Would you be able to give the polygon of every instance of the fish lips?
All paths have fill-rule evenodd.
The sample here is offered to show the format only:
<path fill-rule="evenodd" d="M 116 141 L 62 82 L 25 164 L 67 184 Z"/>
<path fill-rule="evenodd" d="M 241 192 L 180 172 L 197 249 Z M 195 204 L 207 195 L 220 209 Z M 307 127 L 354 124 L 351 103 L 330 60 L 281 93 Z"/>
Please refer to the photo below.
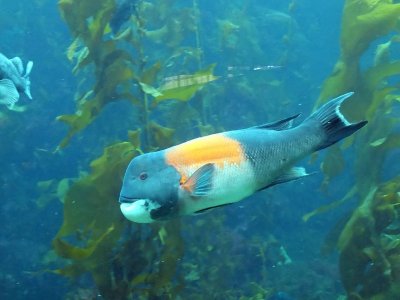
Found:
<path fill-rule="evenodd" d="M 133 198 L 122 196 L 120 196 L 119 200 L 120 204 L 120 208 L 123 215 L 129 220 L 133 222 L 140 223 L 151 223 L 155 221 L 150 214 L 152 210 L 159 207 L 153 203 L 150 199 L 141 199 Z"/>
<path fill-rule="evenodd" d="M 129 197 L 121 195 L 119 197 L 119 203 L 132 203 L 138 200 L 140 200 L 142 199 Z"/>

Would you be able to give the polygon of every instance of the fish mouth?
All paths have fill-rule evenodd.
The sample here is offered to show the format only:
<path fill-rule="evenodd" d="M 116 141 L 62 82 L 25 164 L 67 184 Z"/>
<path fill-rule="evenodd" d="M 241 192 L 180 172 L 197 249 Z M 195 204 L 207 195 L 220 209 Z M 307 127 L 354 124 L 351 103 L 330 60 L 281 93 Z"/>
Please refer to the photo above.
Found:
<path fill-rule="evenodd" d="M 129 220 L 133 222 L 140 223 L 151 223 L 155 221 L 152 218 L 150 213 L 151 209 L 149 199 L 141 199 L 129 198 L 127 199 L 125 198 L 121 200 L 126 202 L 121 202 L 120 207 L 122 214 Z"/>
<path fill-rule="evenodd" d="M 143 200 L 143 199 L 131 197 L 127 197 L 127 196 L 120 195 L 119 198 L 119 203 L 131 203 L 135 202 L 139 200 Z"/>

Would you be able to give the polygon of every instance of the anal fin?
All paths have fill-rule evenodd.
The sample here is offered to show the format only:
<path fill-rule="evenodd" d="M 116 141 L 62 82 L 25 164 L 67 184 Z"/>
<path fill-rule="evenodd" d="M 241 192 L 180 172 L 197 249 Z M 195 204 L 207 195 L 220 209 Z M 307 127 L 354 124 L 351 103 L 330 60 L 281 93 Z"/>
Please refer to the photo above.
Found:
<path fill-rule="evenodd" d="M 266 189 L 272 186 L 279 184 L 296 180 L 314 174 L 312 173 L 310 174 L 306 172 L 305 168 L 301 167 L 292 167 L 292 168 L 288 170 L 275 179 L 275 180 L 268 185 L 261 189 L 261 190 Z"/>

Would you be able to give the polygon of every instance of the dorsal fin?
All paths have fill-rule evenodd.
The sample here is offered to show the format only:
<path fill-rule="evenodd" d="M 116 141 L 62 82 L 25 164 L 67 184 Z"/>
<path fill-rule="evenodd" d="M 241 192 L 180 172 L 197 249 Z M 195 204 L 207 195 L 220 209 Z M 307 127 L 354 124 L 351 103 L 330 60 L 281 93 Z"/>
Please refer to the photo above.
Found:
<path fill-rule="evenodd" d="M 295 115 L 294 115 L 285 119 L 280 120 L 275 122 L 263 124 L 258 126 L 250 127 L 250 129 L 261 129 L 274 130 L 278 131 L 290 129 L 292 127 L 293 121 L 296 118 L 301 114 L 297 114 Z"/>

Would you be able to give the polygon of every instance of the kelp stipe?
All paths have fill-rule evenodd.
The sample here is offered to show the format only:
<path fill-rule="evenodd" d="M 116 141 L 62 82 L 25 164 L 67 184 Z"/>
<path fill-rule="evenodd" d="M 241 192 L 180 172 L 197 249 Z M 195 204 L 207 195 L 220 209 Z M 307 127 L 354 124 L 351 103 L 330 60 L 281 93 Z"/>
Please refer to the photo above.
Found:
<path fill-rule="evenodd" d="M 398 274 L 400 270 L 397 258 L 400 252 L 397 241 L 399 194 L 399 176 L 383 183 L 382 176 L 384 161 L 392 150 L 400 148 L 400 135 L 393 129 L 400 120 L 391 113 L 398 98 L 399 86 L 388 80 L 391 76 L 400 74 L 400 60 L 390 58 L 387 51 L 391 44 L 397 42 L 398 36 L 391 37 L 388 42 L 378 46 L 373 64 L 366 71 L 361 71 L 360 61 L 362 56 L 375 40 L 398 30 L 398 20 L 400 16 L 400 5 L 388 0 L 371 1 L 346 0 L 343 14 L 341 40 L 341 54 L 330 77 L 325 82 L 316 107 L 330 97 L 350 90 L 355 91 L 354 97 L 345 110 L 346 114 L 356 118 L 368 119 L 369 123 L 365 129 L 359 132 L 355 138 L 350 140 L 356 151 L 354 166 L 355 184 L 352 190 L 341 200 L 330 206 L 323 207 L 310 214 L 305 216 L 305 221 L 311 216 L 325 211 L 354 197 L 358 198 L 360 202 L 345 224 L 337 242 L 337 246 L 340 252 L 340 269 L 343 284 L 347 292 L 348 299 L 394 299 L 400 297 L 400 291 Z M 321 166 L 325 176 L 324 186 L 327 187 L 331 179 L 343 171 L 342 149 L 338 146 L 329 150 Z M 327 244 L 333 244 L 328 239 Z"/>

